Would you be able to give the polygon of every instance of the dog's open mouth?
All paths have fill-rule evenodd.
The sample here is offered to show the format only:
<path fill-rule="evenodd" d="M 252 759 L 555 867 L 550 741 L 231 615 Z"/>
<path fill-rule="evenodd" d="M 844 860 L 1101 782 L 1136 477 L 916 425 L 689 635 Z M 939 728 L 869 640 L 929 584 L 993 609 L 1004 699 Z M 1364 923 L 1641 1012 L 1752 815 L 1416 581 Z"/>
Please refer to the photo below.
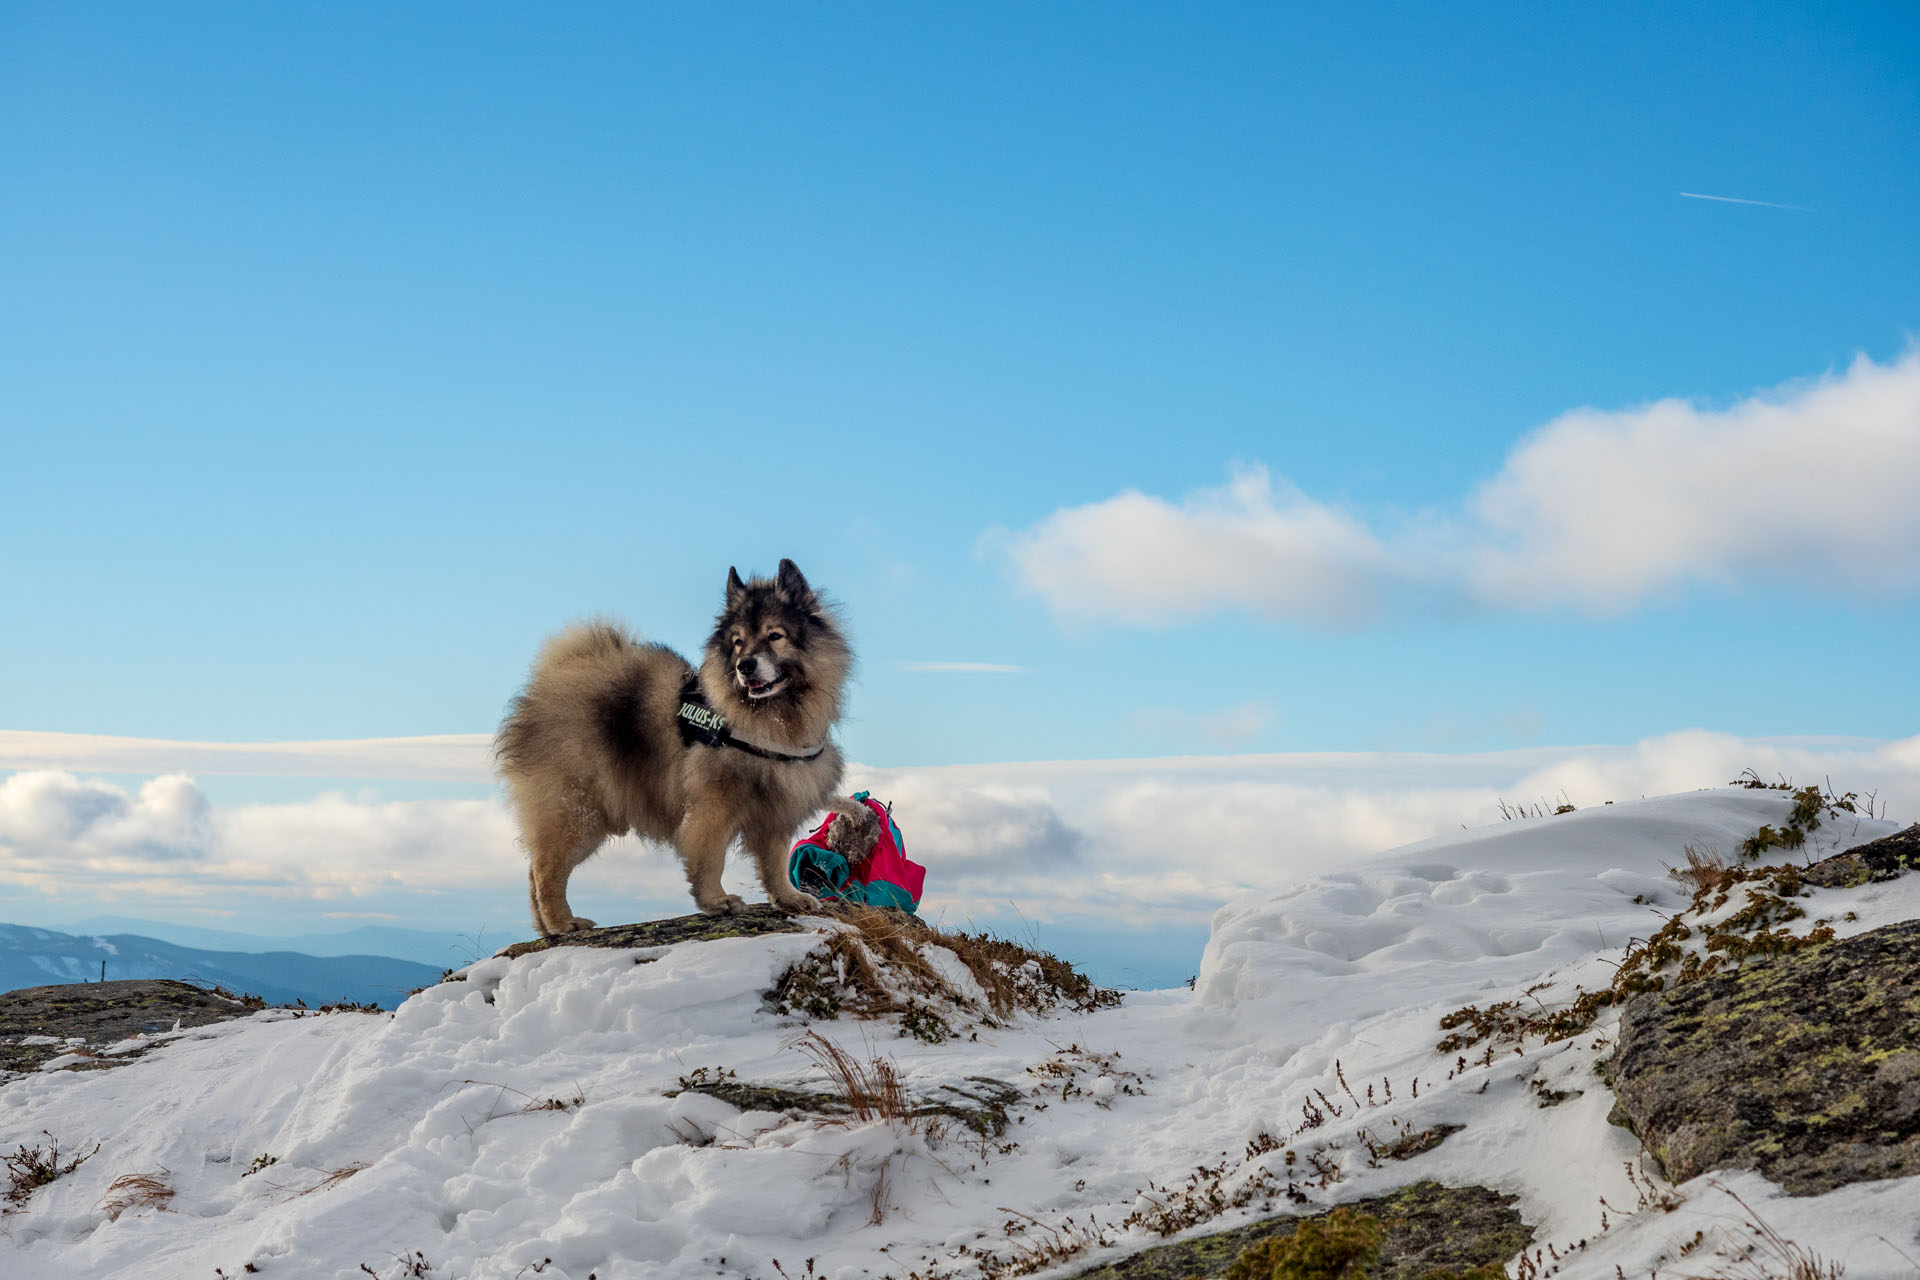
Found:
<path fill-rule="evenodd" d="M 771 697 L 785 690 L 789 683 L 788 677 L 784 674 L 770 681 L 757 681 L 749 679 L 745 683 L 745 691 L 748 697 L 756 700 Z"/>

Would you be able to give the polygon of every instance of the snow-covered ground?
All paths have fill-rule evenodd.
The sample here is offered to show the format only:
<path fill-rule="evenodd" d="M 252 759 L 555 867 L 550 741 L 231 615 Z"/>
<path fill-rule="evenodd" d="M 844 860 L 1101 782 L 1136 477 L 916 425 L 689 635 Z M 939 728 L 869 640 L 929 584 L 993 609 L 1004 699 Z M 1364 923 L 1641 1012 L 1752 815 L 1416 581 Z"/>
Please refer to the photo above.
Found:
<path fill-rule="evenodd" d="M 1612 1098 L 1592 1070 L 1612 1032 L 1604 1015 L 1593 1034 L 1460 1070 L 1434 1048 L 1441 1014 L 1552 982 L 1544 1001 L 1606 984 L 1625 944 L 1688 902 L 1667 870 L 1691 843 L 1730 855 L 1762 824 L 1780 825 L 1791 803 L 1781 792 L 1723 789 L 1650 799 L 1465 831 L 1394 850 L 1220 909 L 1195 989 L 1131 994 L 1120 1008 L 1024 1020 L 931 1045 L 848 1019 L 811 1024 L 858 1058 L 888 1054 L 920 1096 L 977 1075 L 1015 1083 L 1025 1094 L 1003 1139 L 741 1111 L 701 1093 L 666 1094 L 698 1069 L 818 1088 L 821 1076 L 789 1042 L 803 1022 L 768 1009 L 762 994 L 821 938 L 797 933 L 626 952 L 560 948 L 512 961 L 489 959 L 385 1015 L 288 1016 L 276 1012 L 188 1033 L 126 1068 L 92 1073 L 45 1072 L 0 1086 L 0 1149 L 57 1138 L 64 1149 L 100 1151 L 0 1223 L 0 1275 L 10 1280 L 243 1276 L 339 1278 L 423 1274 L 477 1280 L 806 1275 L 831 1277 L 969 1275 L 975 1250 L 1000 1254 L 1089 1232 L 1114 1242 L 1075 1257 L 1071 1268 L 1161 1241 L 1120 1220 L 1183 1186 L 1198 1166 L 1218 1167 L 1228 1193 L 1267 1172 L 1325 1206 L 1429 1177 L 1510 1191 L 1570 1277 L 1714 1272 L 1713 1247 L 1743 1238 L 1741 1199 L 1784 1236 L 1863 1277 L 1914 1274 L 1920 1177 L 1793 1199 L 1750 1172 L 1684 1184 L 1678 1209 L 1636 1208 L 1637 1143 L 1606 1120 Z M 1920 876 L 1815 896 L 1811 909 L 1847 934 L 1920 914 Z M 1427 1154 L 1370 1167 L 1365 1141 L 1443 1124 L 1466 1126 Z M 153 1174 L 176 1192 L 169 1206 L 108 1213 L 109 1184 L 124 1174 Z M 1811 857 L 1891 832 L 1896 824 L 1848 816 L 1815 832 Z M 1196 1230 L 1216 1229 L 1262 1211 L 1263 1197 Z M 1680 1265 L 1661 1261 L 1700 1230 L 1707 1241 Z M 1542 1108 L 1541 1087 L 1578 1095 Z M 1309 1101 L 1325 1122 L 1300 1132 Z"/>

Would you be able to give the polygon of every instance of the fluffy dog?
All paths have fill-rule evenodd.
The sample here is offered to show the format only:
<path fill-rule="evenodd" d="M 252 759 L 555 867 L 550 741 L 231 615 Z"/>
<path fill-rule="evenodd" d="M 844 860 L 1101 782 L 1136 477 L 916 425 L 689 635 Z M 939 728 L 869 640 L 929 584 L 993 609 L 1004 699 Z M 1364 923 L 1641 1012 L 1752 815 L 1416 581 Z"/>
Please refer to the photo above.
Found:
<path fill-rule="evenodd" d="M 544 936 L 594 927 L 571 911 L 565 890 L 571 873 L 610 837 L 629 832 L 672 844 L 683 861 L 697 908 L 710 916 L 737 913 L 746 905 L 721 885 L 727 848 L 738 836 L 755 861 L 770 901 L 789 913 L 815 909 L 818 901 L 788 884 L 787 865 L 793 833 L 805 817 L 824 809 L 869 826 L 872 812 L 838 794 L 844 761 L 831 735 L 853 658 L 835 610 L 816 594 L 791 560 L 781 560 L 776 578 L 744 581 L 730 568 L 725 600 L 698 670 L 665 645 L 639 643 L 621 627 L 599 622 L 575 625 L 548 639 L 495 737 L 495 752 L 529 856 L 533 923 Z"/>

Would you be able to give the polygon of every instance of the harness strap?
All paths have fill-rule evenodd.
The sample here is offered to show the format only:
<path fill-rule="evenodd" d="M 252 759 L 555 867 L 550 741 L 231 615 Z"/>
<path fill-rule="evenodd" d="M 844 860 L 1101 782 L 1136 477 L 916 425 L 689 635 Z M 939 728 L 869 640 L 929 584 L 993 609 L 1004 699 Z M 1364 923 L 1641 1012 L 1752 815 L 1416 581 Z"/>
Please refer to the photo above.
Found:
<path fill-rule="evenodd" d="M 825 742 L 808 754 L 791 754 L 764 748 L 738 738 L 732 733 L 725 718 L 711 706 L 701 689 L 697 673 L 688 677 L 681 688 L 679 705 L 675 719 L 683 744 L 691 745 L 697 742 L 710 747 L 730 747 L 764 759 L 789 762 L 806 762 L 817 758 L 824 752 Z"/>

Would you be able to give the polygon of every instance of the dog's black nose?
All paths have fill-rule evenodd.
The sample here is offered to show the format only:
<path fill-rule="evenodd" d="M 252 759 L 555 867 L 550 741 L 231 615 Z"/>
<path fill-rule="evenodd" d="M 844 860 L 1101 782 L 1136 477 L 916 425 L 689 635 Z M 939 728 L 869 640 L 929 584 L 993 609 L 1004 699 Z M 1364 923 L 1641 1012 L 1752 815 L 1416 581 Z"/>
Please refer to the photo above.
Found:
<path fill-rule="evenodd" d="M 752 658 L 739 661 L 736 665 L 736 669 L 742 676 L 751 674 L 757 664 Z"/>

